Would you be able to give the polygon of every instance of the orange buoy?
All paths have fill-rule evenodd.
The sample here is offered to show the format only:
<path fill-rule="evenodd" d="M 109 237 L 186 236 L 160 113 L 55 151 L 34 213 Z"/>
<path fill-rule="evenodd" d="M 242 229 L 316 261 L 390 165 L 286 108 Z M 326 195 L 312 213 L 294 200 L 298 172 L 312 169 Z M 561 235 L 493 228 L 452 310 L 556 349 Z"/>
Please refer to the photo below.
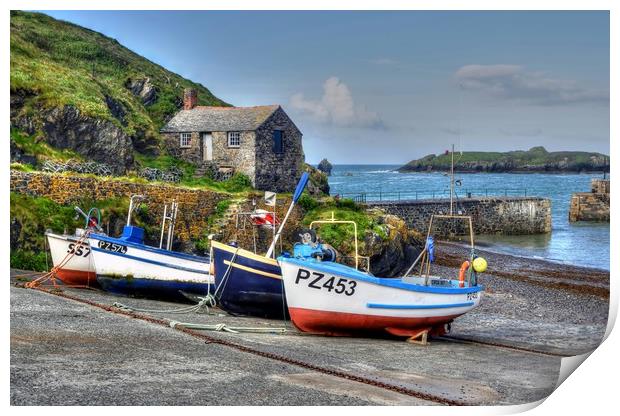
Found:
<path fill-rule="evenodd" d="M 465 274 L 467 270 L 468 270 L 470 266 L 470 261 L 466 261 L 462 263 L 462 264 L 459 271 L 459 287 L 462 288 L 464 287 L 465 278 Z"/>

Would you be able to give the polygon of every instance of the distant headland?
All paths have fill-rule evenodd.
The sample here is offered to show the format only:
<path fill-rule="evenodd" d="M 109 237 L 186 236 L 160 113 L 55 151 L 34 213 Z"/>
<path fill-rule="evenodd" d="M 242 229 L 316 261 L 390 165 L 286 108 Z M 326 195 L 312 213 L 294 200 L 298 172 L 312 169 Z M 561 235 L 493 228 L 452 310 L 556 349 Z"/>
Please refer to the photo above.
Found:
<path fill-rule="evenodd" d="M 455 172 L 521 172 L 525 173 L 558 172 L 609 172 L 609 156 L 599 153 L 572 151 L 548 152 L 544 147 L 540 146 L 524 151 L 494 152 L 472 152 L 454 153 Z M 451 154 L 447 151 L 440 155 L 431 154 L 419 159 L 411 161 L 396 170 L 400 172 L 450 171 L 451 165 Z"/>

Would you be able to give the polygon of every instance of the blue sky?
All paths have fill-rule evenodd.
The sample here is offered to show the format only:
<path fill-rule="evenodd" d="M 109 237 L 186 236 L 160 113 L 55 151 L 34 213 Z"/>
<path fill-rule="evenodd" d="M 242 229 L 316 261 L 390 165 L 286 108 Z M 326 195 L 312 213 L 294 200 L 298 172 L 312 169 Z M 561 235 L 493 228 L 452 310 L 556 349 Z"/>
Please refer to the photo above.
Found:
<path fill-rule="evenodd" d="M 455 12 L 367 12 L 111 11 L 45 11 L 50 15 L 106 34 L 141 55 L 185 77 L 202 83 L 220 98 L 237 106 L 280 103 L 304 133 L 306 160 L 314 164 L 324 157 L 336 163 L 400 163 L 432 153 L 441 153 L 453 143 L 465 150 L 506 151 L 542 145 L 549 150 L 587 150 L 609 154 L 609 12 Z"/>

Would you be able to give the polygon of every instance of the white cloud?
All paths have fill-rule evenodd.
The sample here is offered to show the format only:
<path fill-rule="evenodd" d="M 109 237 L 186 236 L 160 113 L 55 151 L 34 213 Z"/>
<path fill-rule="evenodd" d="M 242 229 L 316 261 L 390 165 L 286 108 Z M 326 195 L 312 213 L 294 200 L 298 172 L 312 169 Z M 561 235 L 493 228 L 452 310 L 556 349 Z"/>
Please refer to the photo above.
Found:
<path fill-rule="evenodd" d="M 351 92 L 347 85 L 342 82 L 336 77 L 331 77 L 323 83 L 323 95 L 320 100 L 306 99 L 302 93 L 297 93 L 292 96 L 290 100 L 291 106 L 300 112 L 309 116 L 318 122 L 326 124 L 332 124 L 337 126 L 350 127 L 383 127 L 383 122 L 377 113 L 355 104 Z"/>
<path fill-rule="evenodd" d="M 542 72 L 527 71 L 522 66 L 497 64 L 499 65 L 467 65 L 460 68 L 455 74 L 455 78 L 463 88 L 480 91 L 484 93 L 495 97 L 521 101 L 541 105 L 558 105 L 580 103 L 590 103 L 609 104 L 609 91 L 588 88 L 578 85 L 576 81 L 550 77 Z"/>

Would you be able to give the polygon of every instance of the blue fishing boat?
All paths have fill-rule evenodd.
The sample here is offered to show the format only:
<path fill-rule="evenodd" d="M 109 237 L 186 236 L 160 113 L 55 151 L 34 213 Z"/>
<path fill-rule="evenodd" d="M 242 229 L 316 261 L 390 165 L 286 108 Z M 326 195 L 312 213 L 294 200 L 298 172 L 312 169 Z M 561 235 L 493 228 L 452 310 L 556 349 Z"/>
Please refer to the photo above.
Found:
<path fill-rule="evenodd" d="M 296 202 L 300 197 L 309 179 L 309 174 L 305 171 L 301 177 L 293 195 L 292 201 L 286 214 L 266 254 L 260 255 L 233 245 L 228 245 L 215 241 L 211 241 L 211 258 L 213 263 L 216 288 L 214 295 L 219 306 L 229 313 L 271 318 L 285 318 L 289 316 L 283 292 L 283 285 L 280 267 L 276 259 L 272 257 L 277 242 Z M 277 220 L 273 218 L 274 225 Z"/>
<path fill-rule="evenodd" d="M 220 308 L 230 313 L 271 318 L 282 318 L 287 316 L 287 309 L 284 299 L 281 272 L 277 260 L 256 254 L 250 251 L 235 246 L 212 241 L 211 246 L 215 283 L 217 288 L 214 295 Z"/>

